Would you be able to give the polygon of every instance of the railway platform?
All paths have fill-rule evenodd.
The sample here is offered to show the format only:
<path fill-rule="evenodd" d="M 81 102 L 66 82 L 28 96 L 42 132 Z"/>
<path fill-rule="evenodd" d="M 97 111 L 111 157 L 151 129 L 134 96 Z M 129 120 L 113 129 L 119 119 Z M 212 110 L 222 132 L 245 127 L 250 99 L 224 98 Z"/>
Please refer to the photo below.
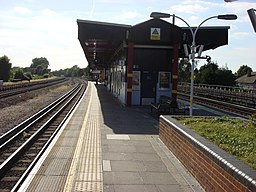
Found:
<path fill-rule="evenodd" d="M 160 192 L 203 191 L 196 181 L 185 169 L 174 156 L 165 146 L 158 137 L 158 121 L 149 114 L 149 108 L 141 107 L 124 107 L 107 91 L 106 87 L 89 82 L 88 87 L 83 98 L 59 133 L 57 137 L 33 170 L 20 189 L 20 191 L 89 191 L 96 192 L 100 191 L 109 192 Z"/>

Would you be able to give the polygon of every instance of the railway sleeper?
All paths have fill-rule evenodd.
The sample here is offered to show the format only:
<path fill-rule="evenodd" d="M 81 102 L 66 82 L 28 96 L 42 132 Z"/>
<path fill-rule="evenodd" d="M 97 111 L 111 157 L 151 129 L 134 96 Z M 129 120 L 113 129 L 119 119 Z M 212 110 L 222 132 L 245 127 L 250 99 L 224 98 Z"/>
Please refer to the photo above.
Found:
<path fill-rule="evenodd" d="M 48 141 L 49 138 L 40 138 L 39 137 L 38 142 L 44 142 Z"/>
<path fill-rule="evenodd" d="M 33 162 L 29 159 L 23 159 L 19 160 L 19 163 L 28 163 Z"/>
<path fill-rule="evenodd" d="M 28 168 L 24 167 L 20 167 L 16 166 L 17 167 L 13 167 L 12 166 L 11 171 L 24 171 Z"/>
<path fill-rule="evenodd" d="M 1 154 L 1 158 L 7 157 L 7 158 L 13 154 L 10 152 L 5 152 Z"/>
<path fill-rule="evenodd" d="M 15 151 L 19 148 L 15 146 L 11 147 L 10 146 L 9 150 L 14 151 Z"/>
<path fill-rule="evenodd" d="M 6 182 L 17 182 L 18 181 L 20 177 L 14 176 L 9 176 L 7 177 L 3 177 L 1 180 L 1 181 Z M 1 187 L 1 183 L 0 181 L 0 185 Z"/>
<path fill-rule="evenodd" d="M 28 153 L 30 154 L 26 154 L 23 156 L 28 157 L 36 157 L 37 155 L 37 153 Z"/>
<path fill-rule="evenodd" d="M 47 141 L 52 135 L 52 133 L 44 133 L 43 136 L 47 138 Z"/>
<path fill-rule="evenodd" d="M 37 147 L 39 146 L 40 147 L 44 145 L 46 143 L 41 142 L 38 142 L 38 141 L 33 144 L 33 145 Z"/>

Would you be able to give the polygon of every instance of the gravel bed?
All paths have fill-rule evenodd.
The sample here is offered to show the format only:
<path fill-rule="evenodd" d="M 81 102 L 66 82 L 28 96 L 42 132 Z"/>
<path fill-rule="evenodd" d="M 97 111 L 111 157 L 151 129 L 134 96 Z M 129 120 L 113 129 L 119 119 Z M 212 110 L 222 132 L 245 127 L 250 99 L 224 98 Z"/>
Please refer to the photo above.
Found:
<path fill-rule="evenodd" d="M 46 88 L 21 94 L 16 96 L 8 97 L 9 98 L 0 99 L 0 136 L 20 123 L 52 102 L 70 90 L 71 90 L 74 84 L 70 83 L 71 84 L 66 84 L 59 86 L 48 88 Z"/>

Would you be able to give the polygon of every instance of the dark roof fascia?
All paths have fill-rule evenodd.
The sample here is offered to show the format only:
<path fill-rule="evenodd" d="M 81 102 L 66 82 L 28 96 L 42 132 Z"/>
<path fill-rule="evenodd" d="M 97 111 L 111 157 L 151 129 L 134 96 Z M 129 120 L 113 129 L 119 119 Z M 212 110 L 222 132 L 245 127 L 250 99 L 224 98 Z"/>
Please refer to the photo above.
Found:
<path fill-rule="evenodd" d="M 114 23 L 102 22 L 97 21 L 85 20 L 77 19 L 77 23 L 93 24 L 99 25 L 103 25 L 117 27 L 127 28 L 131 28 L 132 27 L 131 25 L 119 24 Z"/>
<path fill-rule="evenodd" d="M 203 51 L 209 50 L 210 49 L 214 49 L 221 46 L 229 44 L 228 43 L 228 31 L 230 28 L 230 26 L 203 26 L 199 28 L 197 32 L 195 42 L 196 40 L 196 44 L 200 45 L 200 44 L 204 45 L 204 47 Z M 192 42 L 192 35 L 189 27 L 181 27 L 182 30 L 184 34 L 183 35 L 183 43 L 185 44 L 189 44 L 189 46 Z M 197 27 L 191 27 L 194 33 Z M 187 34 L 184 36 L 185 32 Z"/>
<path fill-rule="evenodd" d="M 200 30 L 201 29 L 212 29 L 210 30 L 215 29 L 230 29 L 230 26 L 202 26 L 198 29 Z M 180 27 L 180 28 L 185 30 L 189 30 L 189 27 Z M 194 30 L 198 27 L 190 27 Z"/>

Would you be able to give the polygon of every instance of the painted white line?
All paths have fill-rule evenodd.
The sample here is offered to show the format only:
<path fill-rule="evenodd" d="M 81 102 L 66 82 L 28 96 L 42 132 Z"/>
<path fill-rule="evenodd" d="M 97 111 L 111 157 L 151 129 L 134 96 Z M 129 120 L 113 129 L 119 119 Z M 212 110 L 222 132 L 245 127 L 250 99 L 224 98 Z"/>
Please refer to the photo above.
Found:
<path fill-rule="evenodd" d="M 106 135 L 107 139 L 112 140 L 110 139 L 115 140 L 130 140 L 130 139 L 129 135 L 125 135 L 119 134 L 120 135 L 116 134 L 108 134 Z"/>
<path fill-rule="evenodd" d="M 111 167 L 110 160 L 103 160 L 103 171 L 112 171 Z"/>

